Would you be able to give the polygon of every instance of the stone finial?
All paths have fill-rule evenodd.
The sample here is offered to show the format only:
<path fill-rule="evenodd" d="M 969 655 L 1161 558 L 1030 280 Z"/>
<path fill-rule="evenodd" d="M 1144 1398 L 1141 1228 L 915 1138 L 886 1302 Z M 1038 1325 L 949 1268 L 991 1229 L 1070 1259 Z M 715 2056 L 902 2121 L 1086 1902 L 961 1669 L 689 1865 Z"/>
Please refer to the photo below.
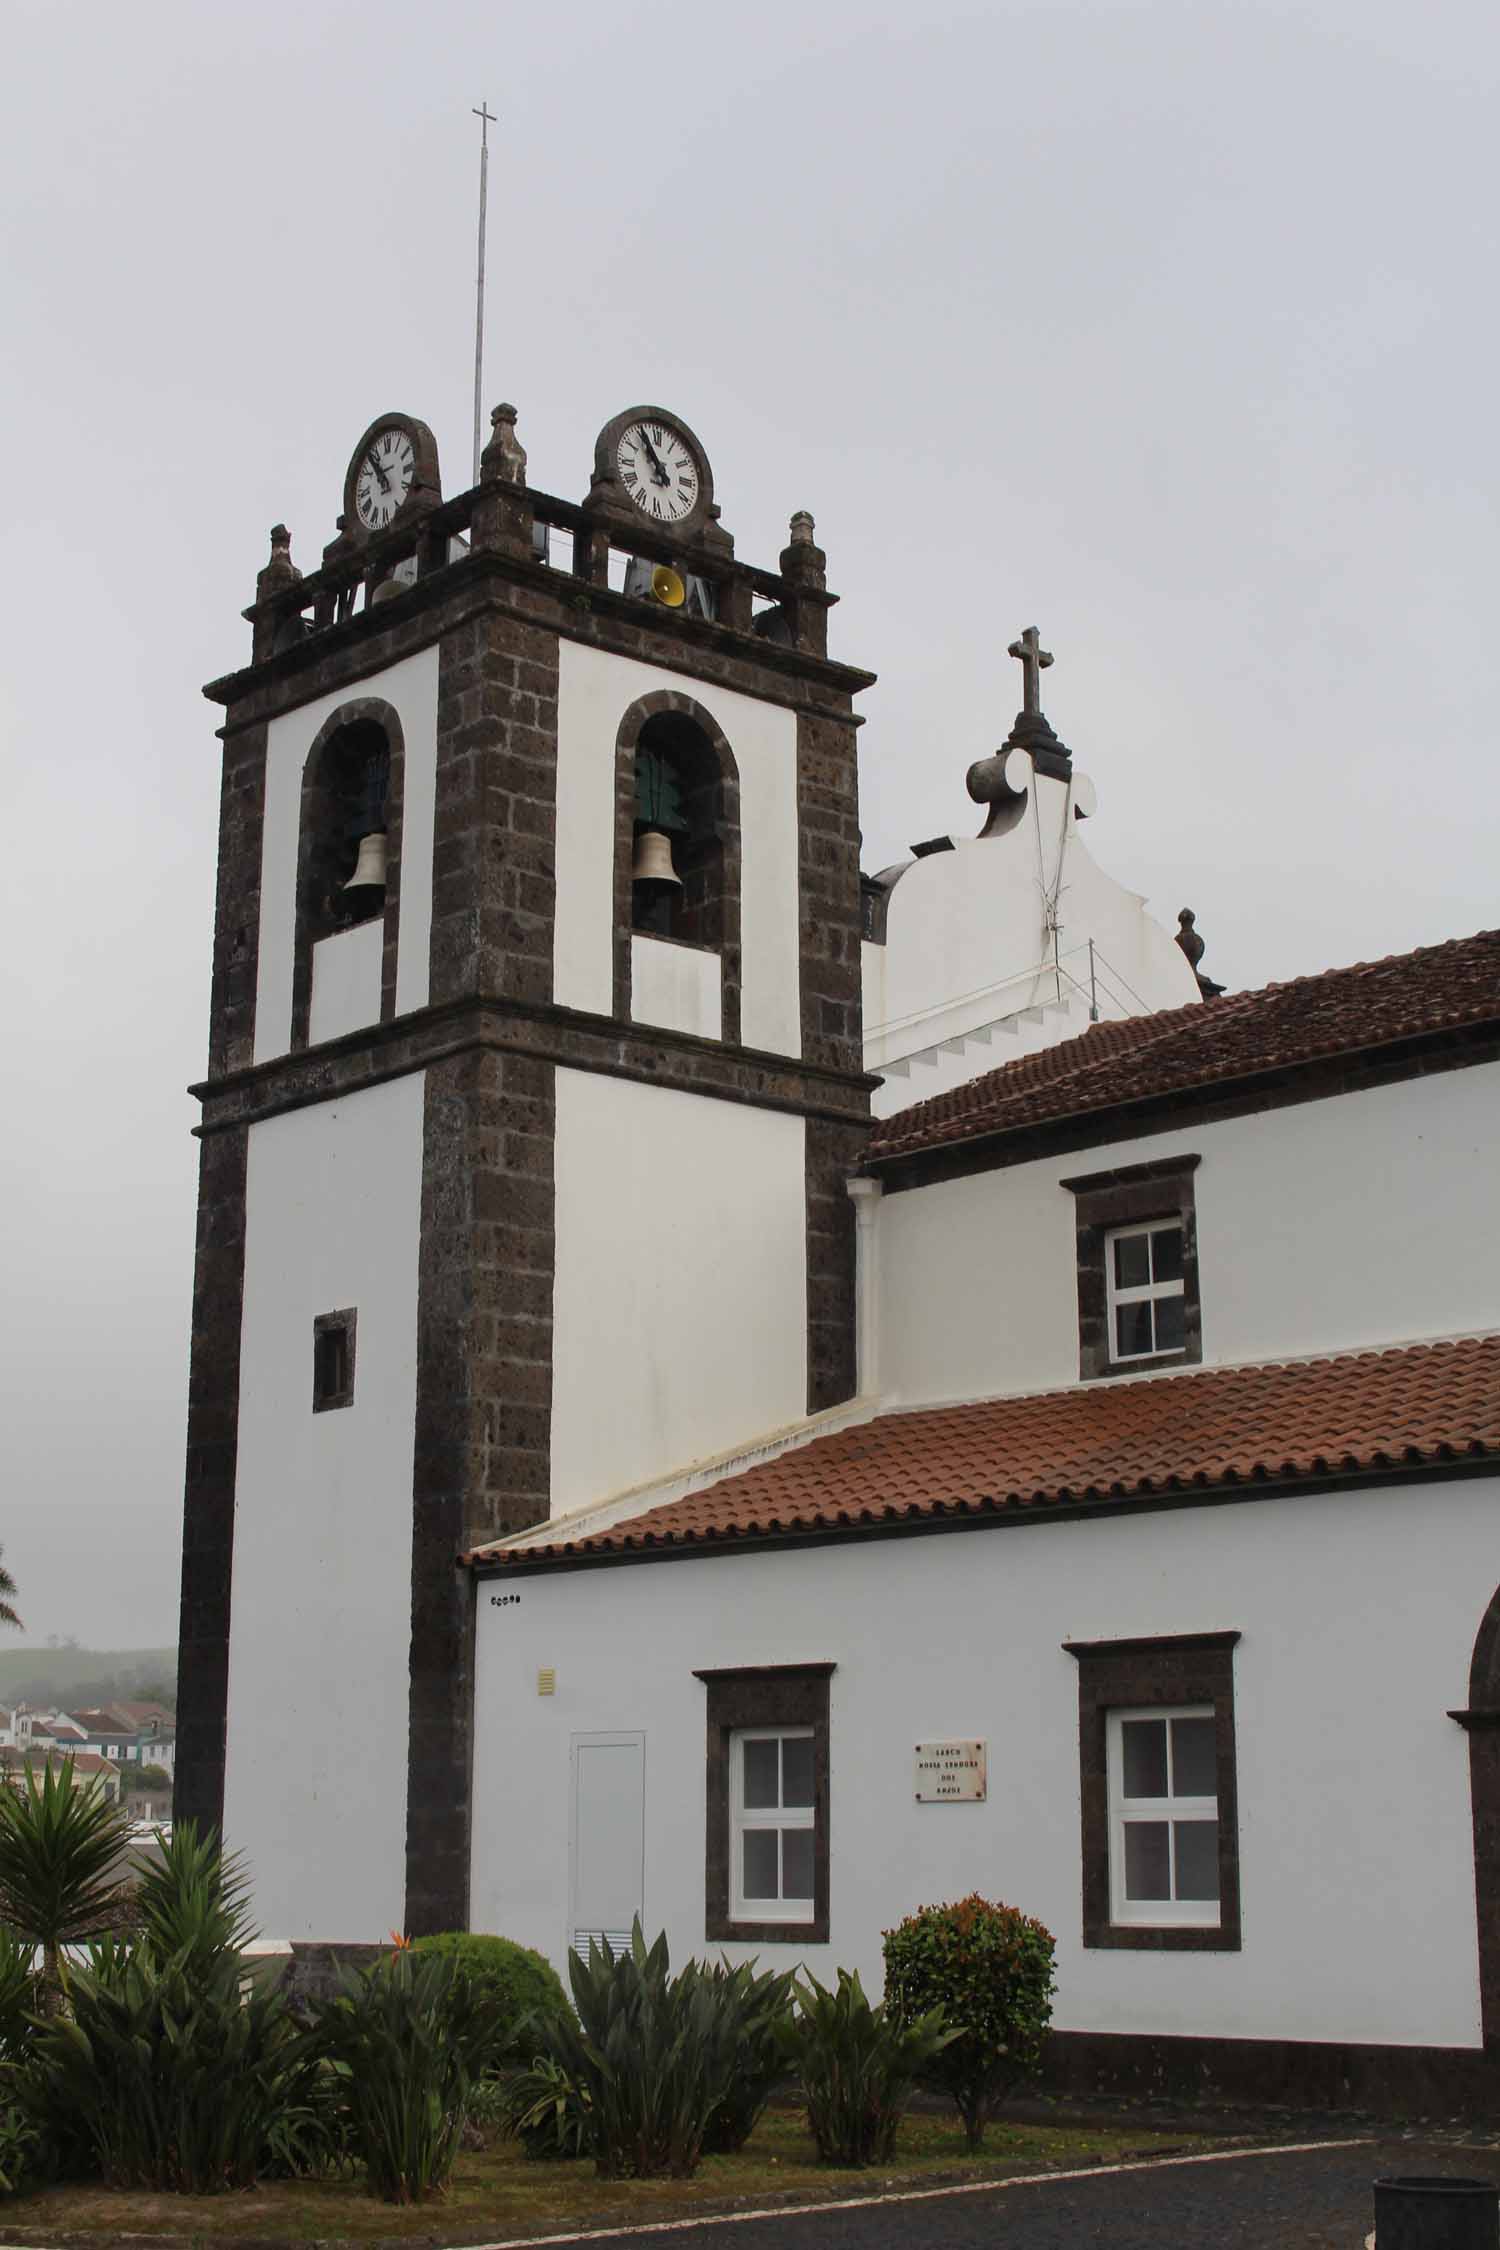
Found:
<path fill-rule="evenodd" d="M 341 513 L 336 518 L 336 537 L 324 547 L 322 559 L 325 568 L 340 561 L 354 547 L 355 542 L 349 535 L 347 517 Z"/>
<path fill-rule="evenodd" d="M 257 583 L 258 596 L 263 597 L 280 587 L 300 580 L 302 573 L 291 561 L 290 547 L 291 535 L 285 524 L 277 523 L 270 531 L 270 559 L 258 576 Z"/>
<path fill-rule="evenodd" d="M 815 545 L 815 523 L 811 512 L 800 510 L 791 515 L 789 527 L 791 545 Z"/>
<path fill-rule="evenodd" d="M 1179 928 L 1174 934 L 1176 942 L 1193 970 L 1201 995 L 1205 1000 L 1220 996 L 1226 988 L 1203 974 L 1199 966 L 1205 950 L 1205 943 L 1195 926 L 1196 917 L 1193 910 L 1185 908 L 1178 913 Z"/>
<path fill-rule="evenodd" d="M 1205 952 L 1205 940 L 1196 932 L 1194 911 L 1185 907 L 1178 914 L 1179 929 L 1175 934 L 1175 941 L 1195 971 Z"/>
<path fill-rule="evenodd" d="M 1054 663 L 1052 653 L 1041 648 L 1039 630 L 1030 625 L 1008 647 L 1008 654 L 1020 662 L 1023 670 L 1023 708 L 1017 715 L 1003 749 L 1022 748 L 1030 754 L 1036 772 L 1065 781 L 1072 777 L 1071 752 L 1059 739 L 1041 710 L 1040 673 Z"/>
<path fill-rule="evenodd" d="M 499 481 L 524 486 L 527 455 L 516 434 L 517 408 L 508 402 L 502 402 L 491 412 L 492 435 L 481 457 L 481 482 Z"/>

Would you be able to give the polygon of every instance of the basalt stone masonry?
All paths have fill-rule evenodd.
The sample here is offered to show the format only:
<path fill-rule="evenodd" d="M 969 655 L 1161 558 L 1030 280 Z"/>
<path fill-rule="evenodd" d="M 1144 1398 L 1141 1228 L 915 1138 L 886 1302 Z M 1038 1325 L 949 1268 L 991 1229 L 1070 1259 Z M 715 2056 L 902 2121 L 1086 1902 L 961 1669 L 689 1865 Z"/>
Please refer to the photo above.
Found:
<path fill-rule="evenodd" d="M 424 1072 L 411 1558 L 405 1927 L 413 1934 L 467 1923 L 474 1617 L 463 1551 L 544 1518 L 549 1510 L 556 1224 L 555 1081 L 558 1067 L 612 1075 L 805 1119 L 809 1408 L 831 1406 L 854 1391 L 854 1227 L 843 1180 L 862 1155 L 871 1082 L 862 1074 L 855 695 L 872 676 L 827 660 L 824 559 L 807 534 L 782 556 L 780 577 L 734 564 L 722 533 L 691 567 L 717 569 L 718 618 L 694 617 L 611 591 L 606 581 L 609 524 L 516 482 L 525 455 L 491 446 L 479 488 L 365 541 L 336 540 L 319 575 L 301 580 L 279 527 L 253 610 L 254 662 L 205 690 L 225 708 L 219 881 L 208 1072 L 200 1086 L 202 1156 L 184 1555 L 177 1812 L 216 1824 L 222 1819 L 249 1128 L 258 1122 Z M 722 816 L 736 827 L 724 921 L 725 1033 L 720 1042 L 629 1021 L 629 866 L 633 789 L 620 788 L 615 915 L 623 971 L 611 1017 L 557 1006 L 553 999 L 559 651 L 565 638 L 677 675 L 636 709 L 634 731 L 657 706 L 714 725 L 683 683 L 728 689 L 795 713 L 802 1053 L 766 1054 L 739 1045 L 738 804 L 729 744 Z M 267 742 L 271 722 L 320 698 L 340 699 L 328 726 L 377 718 L 391 748 L 380 1021 L 310 1045 L 311 950 L 301 891 L 287 1050 L 254 1061 Z M 411 892 L 401 833 L 414 749 L 381 691 L 382 675 L 407 656 L 438 648 L 431 926 L 426 1006 L 395 1011 L 402 892 Z M 538 517 L 573 530 L 573 572 L 538 561 L 532 527 Z M 770 638 L 751 629 L 754 597 L 778 602 L 782 629 Z M 414 554 L 418 575 L 398 591 L 393 568 Z M 302 825 L 318 815 L 315 756 Z"/>

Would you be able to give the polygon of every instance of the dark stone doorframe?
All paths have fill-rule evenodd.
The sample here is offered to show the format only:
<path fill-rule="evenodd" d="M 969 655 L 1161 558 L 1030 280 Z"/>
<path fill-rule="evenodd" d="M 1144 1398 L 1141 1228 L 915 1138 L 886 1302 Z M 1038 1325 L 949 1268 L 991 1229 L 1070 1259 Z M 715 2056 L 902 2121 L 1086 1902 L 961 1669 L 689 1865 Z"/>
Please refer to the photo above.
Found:
<path fill-rule="evenodd" d="M 1496 1588 L 1477 1632 L 1470 1667 L 1468 1709 L 1449 1713 L 1468 1733 L 1469 1747 L 1481 2019 L 1485 2054 L 1500 2058 L 1500 1590 Z"/>

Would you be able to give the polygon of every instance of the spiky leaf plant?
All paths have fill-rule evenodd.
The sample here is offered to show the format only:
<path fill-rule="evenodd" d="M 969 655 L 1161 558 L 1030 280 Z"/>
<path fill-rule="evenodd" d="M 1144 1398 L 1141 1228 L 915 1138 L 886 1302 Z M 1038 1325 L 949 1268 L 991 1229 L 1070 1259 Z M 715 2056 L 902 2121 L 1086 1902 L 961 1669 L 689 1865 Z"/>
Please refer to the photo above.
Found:
<path fill-rule="evenodd" d="M 96 1784 L 74 1789 L 72 1759 L 45 1768 L 40 1778 L 28 1768 L 23 1788 L 0 1787 L 0 1920 L 43 1948 L 41 2010 L 56 2013 L 70 1984 L 65 1947 L 83 1945 L 125 1925 L 130 1913 L 130 1884 L 122 1877 L 129 1836 L 129 1819 Z"/>
<path fill-rule="evenodd" d="M 836 1989 L 830 1990 L 809 1974 L 797 1986 L 798 2011 L 784 2035 L 784 2052 L 801 2077 L 810 2129 L 822 2160 L 844 2165 L 863 2166 L 888 2160 L 915 2080 L 956 2035 L 945 2027 L 941 2007 L 904 2024 L 867 1999 L 857 1974 L 839 1969 Z"/>

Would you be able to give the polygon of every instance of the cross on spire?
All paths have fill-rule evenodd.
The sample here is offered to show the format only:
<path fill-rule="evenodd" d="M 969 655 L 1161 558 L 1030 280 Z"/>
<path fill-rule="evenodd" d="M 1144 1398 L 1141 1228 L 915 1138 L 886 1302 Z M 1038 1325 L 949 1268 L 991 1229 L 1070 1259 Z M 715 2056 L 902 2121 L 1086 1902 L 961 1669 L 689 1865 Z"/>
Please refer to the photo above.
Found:
<path fill-rule="evenodd" d="M 494 113 L 487 112 L 487 103 L 483 103 L 479 108 L 473 109 L 471 113 L 481 118 L 482 124 L 482 145 L 487 148 L 487 123 L 498 121 Z"/>
<path fill-rule="evenodd" d="M 1023 713 L 1030 715 L 1041 715 L 1040 672 L 1054 663 L 1053 655 L 1040 647 L 1039 630 L 1034 625 L 1026 628 L 1016 641 L 1009 644 L 1008 654 L 1021 662 L 1023 669 Z"/>

